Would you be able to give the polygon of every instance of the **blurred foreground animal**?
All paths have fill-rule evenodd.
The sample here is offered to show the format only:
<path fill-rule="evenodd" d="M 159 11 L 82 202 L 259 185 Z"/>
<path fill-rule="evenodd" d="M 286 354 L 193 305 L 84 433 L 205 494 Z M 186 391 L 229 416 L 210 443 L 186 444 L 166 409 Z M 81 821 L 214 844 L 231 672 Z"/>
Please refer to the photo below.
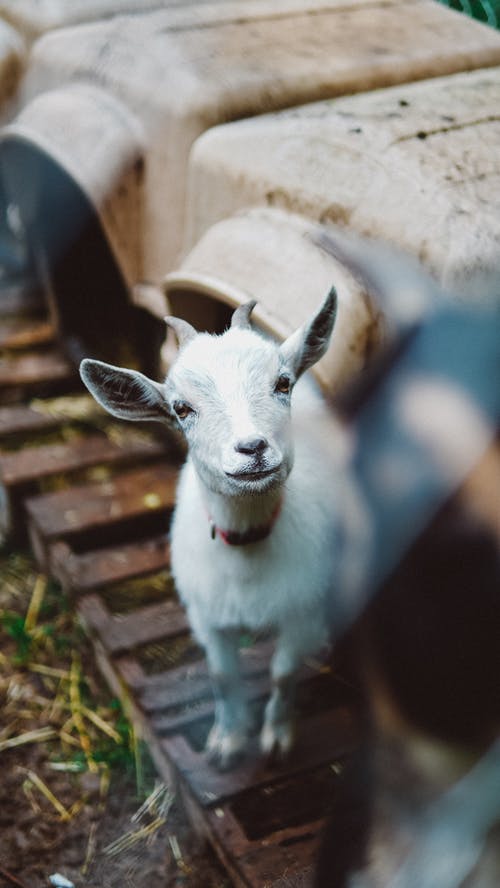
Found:
<path fill-rule="evenodd" d="M 180 478 L 176 508 L 171 529 L 172 570 L 195 636 L 205 649 L 216 698 L 215 722 L 208 737 L 207 750 L 218 767 L 227 767 L 245 750 L 252 727 L 240 673 L 239 646 L 242 630 L 273 632 L 278 637 L 271 667 L 272 688 L 259 740 L 264 753 L 286 753 L 292 744 L 292 710 L 297 671 L 304 657 L 317 651 L 328 641 L 327 597 L 332 585 L 332 538 L 336 519 L 333 471 L 319 448 L 315 450 L 309 430 L 316 416 L 327 411 L 311 384 L 299 377 L 323 356 L 328 346 L 336 315 L 336 293 L 332 289 L 317 313 L 280 346 L 250 328 L 250 315 L 255 303 L 242 306 L 234 313 L 230 329 L 221 335 L 198 334 L 185 320 L 166 318 L 178 338 L 180 351 L 164 383 L 159 384 L 134 371 L 116 368 L 98 361 L 84 360 L 81 366 L 82 379 L 95 398 L 115 417 L 136 420 L 162 420 L 181 428 L 190 450 Z"/>
<path fill-rule="evenodd" d="M 354 539 L 336 559 L 341 574 L 343 557 L 363 563 L 357 589 L 351 587 L 352 623 L 343 640 L 365 695 L 367 722 L 363 746 L 347 768 L 333 804 L 332 817 L 325 834 L 316 876 L 316 888 L 494 888 L 500 884 L 500 444 L 500 276 L 483 281 L 484 304 L 455 305 L 412 263 L 382 247 L 334 236 L 321 238 L 323 245 L 362 279 L 390 317 L 396 320 L 393 342 L 375 366 L 337 405 L 352 424 L 357 442 L 351 465 L 365 503 L 366 522 L 361 545 Z"/>
<path fill-rule="evenodd" d="M 377 593 L 350 633 L 349 642 L 360 682 L 364 686 L 369 719 L 364 744 L 345 772 L 320 855 L 316 884 L 320 888 L 494 888 L 500 883 L 500 560 L 498 542 L 487 525 L 457 496 L 445 505 Z"/>

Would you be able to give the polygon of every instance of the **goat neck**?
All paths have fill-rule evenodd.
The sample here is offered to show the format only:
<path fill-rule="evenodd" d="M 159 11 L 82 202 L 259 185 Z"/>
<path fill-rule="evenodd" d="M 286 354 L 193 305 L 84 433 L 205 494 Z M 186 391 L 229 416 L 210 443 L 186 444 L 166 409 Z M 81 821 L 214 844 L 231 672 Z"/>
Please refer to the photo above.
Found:
<path fill-rule="evenodd" d="M 265 539 L 272 531 L 281 511 L 284 497 L 284 490 L 280 487 L 255 496 L 228 496 L 212 491 L 201 485 L 203 502 L 207 520 L 207 532 L 214 538 L 219 537 L 229 545 L 243 545 Z"/>

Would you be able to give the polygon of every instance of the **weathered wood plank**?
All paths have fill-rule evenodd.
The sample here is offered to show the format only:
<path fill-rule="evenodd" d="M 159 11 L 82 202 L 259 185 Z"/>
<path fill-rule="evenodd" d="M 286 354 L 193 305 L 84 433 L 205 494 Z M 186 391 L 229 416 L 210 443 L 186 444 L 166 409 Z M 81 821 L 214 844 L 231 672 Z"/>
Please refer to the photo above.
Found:
<path fill-rule="evenodd" d="M 344 758 L 353 751 L 357 738 L 357 726 L 352 710 L 345 705 L 310 717 L 302 730 L 298 729 L 296 746 L 285 762 L 270 764 L 259 756 L 257 738 L 250 747 L 248 758 L 235 771 L 219 772 L 211 767 L 203 753 L 195 751 L 182 734 L 164 737 L 161 742 L 165 753 L 174 764 L 190 788 L 199 804 L 211 806 L 217 805 L 243 791 L 270 783 L 279 777 L 303 774 L 315 767 Z"/>
<path fill-rule="evenodd" d="M 62 537 L 92 527 L 102 527 L 114 520 L 121 520 L 148 512 L 162 512 L 173 507 L 175 500 L 175 490 L 178 472 L 176 468 L 168 464 L 160 463 L 148 467 L 125 472 L 108 481 L 75 486 L 67 490 L 30 498 L 26 504 L 27 513 L 48 538 Z"/>
<path fill-rule="evenodd" d="M 8 321 L 4 321 L 0 325 L 0 348 L 15 350 L 44 345 L 54 342 L 55 334 L 53 325 L 46 320 L 40 319 L 15 319 Z"/>
<path fill-rule="evenodd" d="M 313 882 L 314 865 L 324 824 L 322 819 L 296 827 L 279 830 L 256 841 L 249 841 L 241 825 L 233 812 L 230 804 L 225 804 L 214 809 L 206 811 L 205 815 L 208 832 L 216 851 L 237 885 L 247 888 L 310 888 Z"/>
<path fill-rule="evenodd" d="M 69 391 L 77 382 L 77 375 L 74 368 L 61 353 L 55 350 L 25 354 L 16 357 L 0 358 L 0 403 L 11 403 L 29 395 L 44 394 Z"/>
<path fill-rule="evenodd" d="M 113 533 L 118 534 L 120 530 L 133 525 L 143 529 L 152 516 L 159 525 L 165 521 L 166 530 L 168 513 L 174 508 L 178 469 L 163 462 L 144 468 L 125 472 L 108 481 L 75 486 L 67 490 L 30 498 L 25 502 L 28 524 L 28 529 L 35 554 L 41 565 L 47 568 L 50 546 L 58 540 L 67 540 L 84 536 L 104 542 L 107 534 L 110 546 L 119 540 L 113 540 Z M 148 535 L 137 532 L 136 537 Z"/>
<path fill-rule="evenodd" d="M 49 561 L 51 574 L 58 580 L 66 591 L 78 594 L 90 591 L 106 585 L 154 573 L 167 568 L 170 562 L 170 549 L 167 536 L 164 534 L 153 538 L 97 550 L 81 554 L 75 553 L 66 542 L 57 542 L 50 548 Z"/>
<path fill-rule="evenodd" d="M 156 604 L 148 605 L 126 615 L 112 615 L 108 610 L 99 596 L 90 594 L 81 600 L 80 611 L 86 624 L 92 631 L 97 633 L 105 649 L 110 656 L 133 649 L 143 644 L 175 637 L 188 631 L 187 619 L 183 610 L 176 602 L 169 600 Z"/>
<path fill-rule="evenodd" d="M 140 702 L 142 707 L 146 713 L 151 714 L 163 711 L 171 707 L 176 707 L 185 702 L 192 702 L 212 694 L 206 660 L 202 658 L 199 662 L 171 669 L 166 672 L 150 676 L 145 676 L 141 687 Z M 241 663 L 243 675 L 247 678 L 257 678 L 268 673 L 270 659 L 273 645 L 266 642 L 241 650 Z"/>
<path fill-rule="evenodd" d="M 18 385 L 26 386 L 44 381 L 49 382 L 75 376 L 74 368 L 69 363 L 62 353 L 54 350 L 44 352 L 34 353 L 7 358 L 0 358 L 0 388 Z"/>
<path fill-rule="evenodd" d="M 14 283 L 0 288 L 0 316 L 3 318 L 22 315 L 31 315 L 44 309 L 44 298 L 35 281 L 26 280 L 22 283 Z"/>
<path fill-rule="evenodd" d="M 0 454 L 0 483 L 10 492 L 31 483 L 40 481 L 55 475 L 66 474 L 99 465 L 120 465 L 134 460 L 158 458 L 165 454 L 164 445 L 153 439 L 130 439 L 120 445 L 101 434 L 86 436 L 68 443 L 24 448 L 14 453 Z"/>
<path fill-rule="evenodd" d="M 27 436 L 57 428 L 61 425 L 61 419 L 54 416 L 39 412 L 31 407 L 22 405 L 0 407 L 0 441 L 16 435 L 25 435 Z"/>
<path fill-rule="evenodd" d="M 68 476 L 98 466 L 112 467 L 148 461 L 161 457 L 166 452 L 163 444 L 153 439 L 131 439 L 122 444 L 111 441 L 105 436 L 101 434 L 82 437 L 65 444 L 54 444 L 35 447 L 25 447 L 13 453 L 0 453 L 0 486 L 2 493 L 0 505 L 0 526 L 7 535 L 14 536 L 21 534 L 23 529 L 23 518 L 22 503 L 25 496 L 33 495 L 42 483 L 55 476 Z"/>

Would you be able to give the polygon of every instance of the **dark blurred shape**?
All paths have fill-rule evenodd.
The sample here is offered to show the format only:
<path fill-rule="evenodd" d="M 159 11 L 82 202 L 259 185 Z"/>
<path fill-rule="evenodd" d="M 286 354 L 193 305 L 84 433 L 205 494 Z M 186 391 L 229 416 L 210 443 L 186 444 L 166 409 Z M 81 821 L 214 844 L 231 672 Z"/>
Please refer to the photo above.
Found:
<path fill-rule="evenodd" d="M 500 551 L 492 530 L 467 510 L 467 504 L 456 497 L 442 508 L 379 590 L 363 616 L 367 653 L 384 682 L 392 700 L 404 719 L 416 727 L 446 742 L 482 746 L 492 741 L 500 726 Z"/>
<path fill-rule="evenodd" d="M 342 642 L 365 696 L 366 728 L 364 745 L 343 775 L 319 859 L 316 882 L 318 888 L 453 888 L 500 885 L 500 712 L 500 377 L 500 275 L 492 275 L 475 304 L 455 304 L 423 274 L 411 312 L 399 311 L 397 291 L 416 293 L 420 281 L 411 262 L 405 284 L 403 256 L 392 264 L 388 249 L 345 236 L 321 237 L 321 243 L 361 278 L 384 311 L 391 313 L 387 345 L 370 370 L 345 391 L 335 405 L 350 424 L 353 432 L 352 474 L 365 510 L 359 533 L 345 533 L 339 560 L 346 632 Z"/>

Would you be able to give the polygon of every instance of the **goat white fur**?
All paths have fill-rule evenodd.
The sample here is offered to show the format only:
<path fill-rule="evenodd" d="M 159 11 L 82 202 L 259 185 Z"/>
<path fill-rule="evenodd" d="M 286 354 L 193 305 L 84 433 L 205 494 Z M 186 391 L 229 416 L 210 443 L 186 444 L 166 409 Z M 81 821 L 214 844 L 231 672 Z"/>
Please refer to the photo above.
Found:
<path fill-rule="evenodd" d="M 327 605 L 332 586 L 332 555 L 336 514 L 333 471 L 322 448 L 315 446 L 311 427 L 326 408 L 311 383 L 304 379 L 296 386 L 291 414 L 291 394 L 299 377 L 326 352 L 336 315 L 336 295 L 332 289 L 317 314 L 280 346 L 250 328 L 249 318 L 254 302 L 236 310 L 230 329 L 221 335 L 199 334 L 186 322 L 172 317 L 165 320 L 175 330 L 181 349 L 163 384 L 155 383 L 136 371 L 124 370 L 93 360 L 83 360 L 80 373 L 88 389 L 107 410 L 119 418 L 170 421 L 182 429 L 190 450 L 179 480 L 177 502 L 171 528 L 172 567 L 178 591 L 186 607 L 193 632 L 206 651 L 216 699 L 215 721 L 207 742 L 208 753 L 217 765 L 225 768 L 244 750 L 252 726 L 241 680 L 238 649 L 242 629 L 272 631 L 277 639 L 271 666 L 272 690 L 265 712 L 260 744 L 264 752 L 287 752 L 292 743 L 292 713 L 296 674 L 303 659 L 320 649 L 328 640 Z M 228 544 L 227 531 L 232 534 L 233 544 Z"/>

